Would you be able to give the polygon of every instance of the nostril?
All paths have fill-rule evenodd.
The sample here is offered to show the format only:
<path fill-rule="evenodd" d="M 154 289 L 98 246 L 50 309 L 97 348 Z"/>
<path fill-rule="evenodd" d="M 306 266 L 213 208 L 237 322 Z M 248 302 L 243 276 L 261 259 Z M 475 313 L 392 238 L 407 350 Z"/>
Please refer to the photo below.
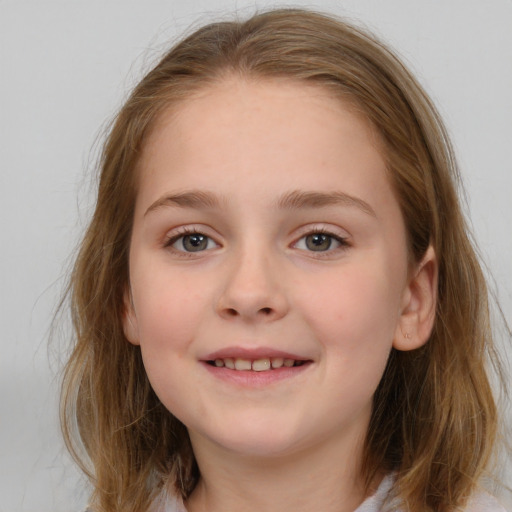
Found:
<path fill-rule="evenodd" d="M 272 313 L 272 309 L 268 307 L 264 307 L 266 308 L 261 308 L 260 311 L 261 312 L 265 315 L 267 316 L 271 314 Z"/>
<path fill-rule="evenodd" d="M 227 312 L 228 315 L 233 317 L 238 315 L 238 312 L 233 308 L 227 308 L 226 312 Z"/>

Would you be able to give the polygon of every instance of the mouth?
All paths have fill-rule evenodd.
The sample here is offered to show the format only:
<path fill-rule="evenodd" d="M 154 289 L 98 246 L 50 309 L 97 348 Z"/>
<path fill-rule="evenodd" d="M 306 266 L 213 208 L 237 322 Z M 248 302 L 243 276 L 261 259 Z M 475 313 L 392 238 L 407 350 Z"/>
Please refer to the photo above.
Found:
<path fill-rule="evenodd" d="M 267 357 L 255 359 L 241 358 L 234 358 L 228 357 L 226 358 L 218 358 L 205 361 L 209 365 L 218 368 L 226 368 L 230 370 L 252 372 L 264 372 L 277 370 L 281 368 L 290 368 L 302 366 L 309 362 L 308 360 L 302 360 L 280 357 Z"/>
<path fill-rule="evenodd" d="M 313 367 L 315 361 L 302 354 L 283 351 L 272 347 L 264 347 L 230 346 L 205 355 L 199 360 L 212 376 L 226 382 L 230 385 L 240 386 L 244 388 L 264 388 L 269 385 L 273 385 L 286 380 L 297 378 L 307 372 L 309 368 Z"/>

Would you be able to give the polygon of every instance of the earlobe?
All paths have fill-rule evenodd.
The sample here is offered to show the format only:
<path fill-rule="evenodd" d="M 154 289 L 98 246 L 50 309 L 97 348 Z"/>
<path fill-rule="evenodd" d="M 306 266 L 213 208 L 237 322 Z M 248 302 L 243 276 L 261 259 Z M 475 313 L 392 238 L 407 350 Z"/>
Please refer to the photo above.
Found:
<path fill-rule="evenodd" d="M 437 258 L 434 250 L 430 245 L 423 258 L 412 275 L 404 292 L 402 306 L 393 343 L 395 349 L 404 351 L 419 348 L 427 342 L 432 331 L 436 313 L 438 270 Z"/>
<path fill-rule="evenodd" d="M 130 291 L 126 291 L 124 299 L 123 324 L 123 329 L 125 336 L 129 342 L 135 345 L 140 345 L 139 339 L 138 326 Z"/>

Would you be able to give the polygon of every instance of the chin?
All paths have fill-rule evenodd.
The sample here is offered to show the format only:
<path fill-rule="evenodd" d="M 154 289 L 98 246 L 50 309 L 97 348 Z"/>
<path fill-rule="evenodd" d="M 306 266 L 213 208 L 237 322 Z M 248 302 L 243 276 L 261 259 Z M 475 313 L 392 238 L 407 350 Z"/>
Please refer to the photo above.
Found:
<path fill-rule="evenodd" d="M 257 457 L 268 457 L 272 458 L 289 455 L 300 449 L 304 439 L 296 429 L 289 425 L 285 426 L 275 422 L 261 421 L 251 422 L 232 422 L 229 427 L 220 426 L 216 432 L 211 430 L 197 435 L 191 434 L 192 444 L 198 443 L 205 439 L 214 444 L 219 448 L 240 456 Z"/>

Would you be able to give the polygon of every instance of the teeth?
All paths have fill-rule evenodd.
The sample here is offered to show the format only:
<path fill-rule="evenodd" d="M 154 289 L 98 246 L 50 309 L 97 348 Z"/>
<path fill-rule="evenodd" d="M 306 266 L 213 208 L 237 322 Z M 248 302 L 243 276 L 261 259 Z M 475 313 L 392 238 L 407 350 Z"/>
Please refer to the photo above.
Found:
<path fill-rule="evenodd" d="M 271 366 L 271 364 L 270 359 L 266 358 L 265 359 L 261 359 L 253 361 L 252 364 L 252 370 L 257 371 L 262 371 L 269 370 Z"/>
<path fill-rule="evenodd" d="M 282 367 L 284 363 L 284 359 L 282 358 L 272 358 L 271 361 L 272 368 L 278 368 Z"/>
<path fill-rule="evenodd" d="M 237 370 L 251 370 L 251 361 L 249 360 L 237 358 L 234 362 L 235 368 Z"/>
<path fill-rule="evenodd" d="M 284 367 L 293 367 L 302 365 L 305 361 L 297 361 L 293 359 L 277 357 L 273 358 L 263 358 L 251 361 L 247 359 L 237 358 L 216 359 L 213 363 L 215 367 L 225 367 L 232 370 L 244 371 L 248 371 L 250 370 L 259 372 Z"/>

